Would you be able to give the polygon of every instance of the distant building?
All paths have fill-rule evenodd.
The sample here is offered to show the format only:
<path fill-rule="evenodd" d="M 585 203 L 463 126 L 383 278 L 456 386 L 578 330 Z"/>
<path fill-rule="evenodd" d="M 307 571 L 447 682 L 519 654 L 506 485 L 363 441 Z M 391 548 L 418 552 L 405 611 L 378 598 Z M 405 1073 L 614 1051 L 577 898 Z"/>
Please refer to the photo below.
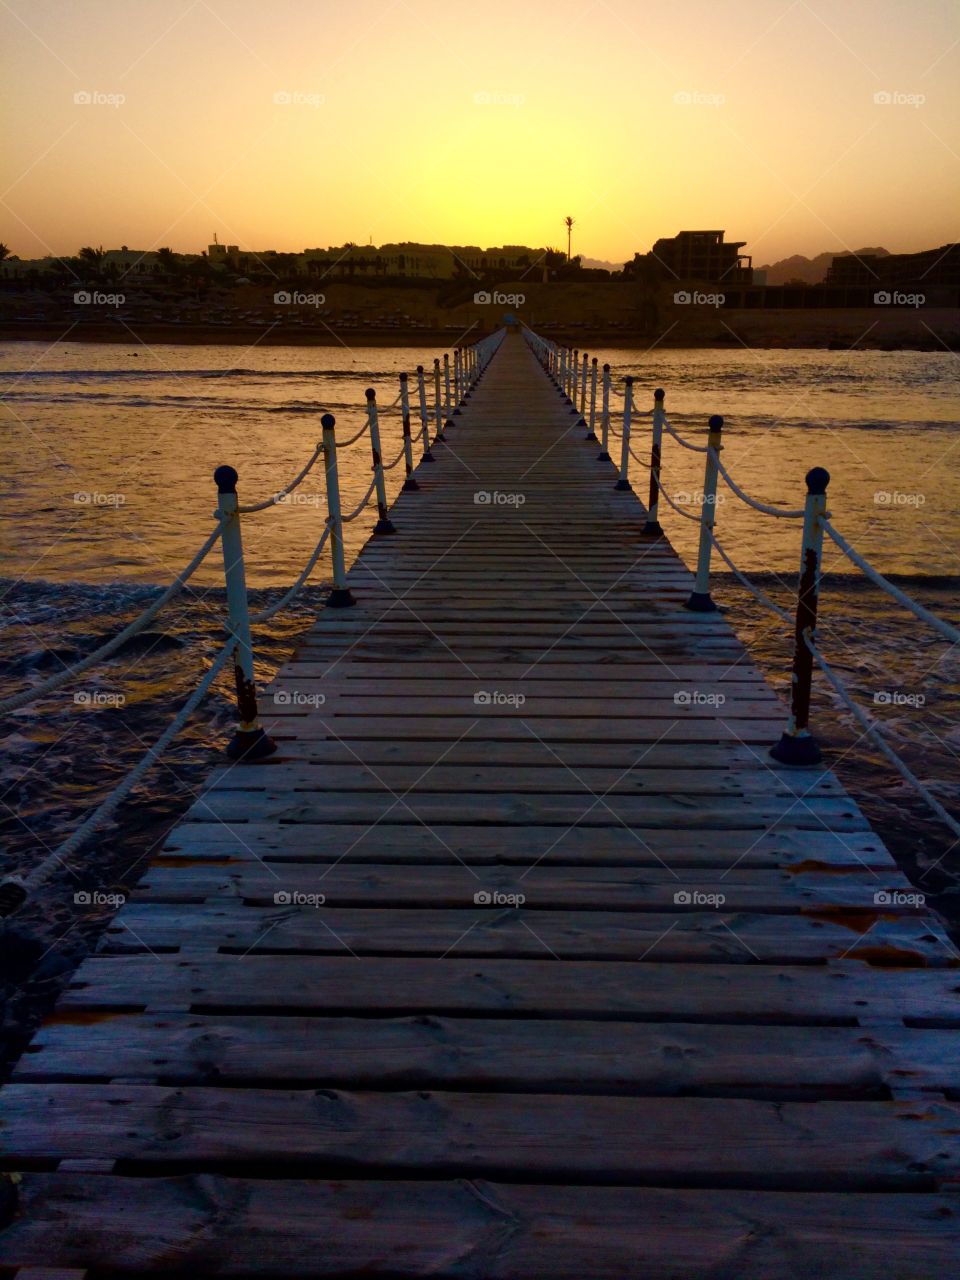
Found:
<path fill-rule="evenodd" d="M 309 249 L 299 256 L 299 269 L 306 275 L 327 274 L 337 277 L 395 277 L 425 279 L 451 279 L 460 275 L 481 275 L 502 270 L 514 271 L 532 267 L 543 260 L 545 251 L 524 246 L 506 246 L 484 249 L 474 246 L 450 246 L 412 242 L 400 242 L 381 245 L 347 245 L 325 249 Z"/>
<path fill-rule="evenodd" d="M 658 239 L 647 257 L 659 266 L 664 278 L 671 281 L 686 282 L 748 285 L 752 283 L 752 257 L 740 252 L 746 242 L 724 242 L 724 230 L 685 230 L 670 238 Z"/>
<path fill-rule="evenodd" d="M 910 254 L 870 255 L 843 254 L 834 257 L 824 280 L 824 285 L 842 288 L 901 289 L 906 286 L 916 286 L 920 291 L 937 287 L 960 288 L 960 244 L 952 243 L 933 249 Z"/>

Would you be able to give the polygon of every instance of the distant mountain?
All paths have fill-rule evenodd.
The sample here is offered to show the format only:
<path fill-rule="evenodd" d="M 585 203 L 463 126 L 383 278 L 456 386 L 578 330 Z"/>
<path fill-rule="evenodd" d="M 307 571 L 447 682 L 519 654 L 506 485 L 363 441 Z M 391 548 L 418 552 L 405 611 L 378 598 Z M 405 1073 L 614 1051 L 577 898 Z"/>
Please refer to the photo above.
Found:
<path fill-rule="evenodd" d="M 808 258 L 802 255 L 795 255 L 758 268 L 767 273 L 767 283 L 771 285 L 781 285 L 793 280 L 800 280 L 808 284 L 818 284 L 822 282 L 834 257 L 850 256 L 849 251 L 828 251 L 820 254 L 813 258 Z M 862 248 L 855 251 L 855 256 L 873 255 L 878 256 L 889 256 L 889 252 L 880 246 L 872 248 Z"/>
<path fill-rule="evenodd" d="M 604 260 L 600 260 L 584 257 L 581 264 L 584 268 L 599 269 L 603 269 L 616 272 L 623 271 L 624 262 L 612 262 Z"/>

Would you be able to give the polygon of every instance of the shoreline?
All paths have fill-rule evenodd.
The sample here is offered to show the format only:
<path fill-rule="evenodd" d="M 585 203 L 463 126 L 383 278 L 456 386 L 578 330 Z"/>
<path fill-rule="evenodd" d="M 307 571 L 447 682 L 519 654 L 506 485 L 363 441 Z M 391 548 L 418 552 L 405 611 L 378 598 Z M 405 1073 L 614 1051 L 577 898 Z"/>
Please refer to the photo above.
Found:
<path fill-rule="evenodd" d="M 126 345 L 245 346 L 391 347 L 428 345 L 451 348 L 486 335 L 476 327 L 425 328 L 370 327 L 335 330 L 322 328 L 296 330 L 254 326 L 150 324 L 135 331 L 112 324 L 0 324 L 0 342 L 34 342 Z M 960 340 L 885 337 L 874 341 L 823 336 L 820 341 L 805 333 L 794 337 L 778 334 L 744 337 L 731 332 L 722 336 L 682 333 L 674 337 L 668 333 L 659 338 L 645 331 L 595 327 L 551 328 L 549 338 L 567 345 L 587 345 L 594 348 L 740 349 L 875 350 L 903 350 L 935 353 L 960 351 Z"/>

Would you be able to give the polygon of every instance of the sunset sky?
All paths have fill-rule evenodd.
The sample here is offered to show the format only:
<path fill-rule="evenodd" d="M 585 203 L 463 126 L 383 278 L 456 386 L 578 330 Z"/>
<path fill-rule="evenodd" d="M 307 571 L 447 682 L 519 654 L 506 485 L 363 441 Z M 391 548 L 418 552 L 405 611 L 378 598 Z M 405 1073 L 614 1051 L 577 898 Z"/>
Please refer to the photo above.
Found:
<path fill-rule="evenodd" d="M 357 240 L 565 246 L 564 214 L 575 216 L 574 252 L 619 262 L 682 228 L 724 228 L 762 263 L 787 255 L 876 245 L 907 252 L 957 239 L 960 198 L 960 7 L 955 0 L 633 0 L 495 0 L 481 4 L 414 0 L 0 0 L 5 116 L 0 237 L 21 258 L 75 252 L 82 243 L 197 251 L 213 237 L 251 249 L 296 250 Z M 78 92 L 101 100 L 75 103 Z"/>

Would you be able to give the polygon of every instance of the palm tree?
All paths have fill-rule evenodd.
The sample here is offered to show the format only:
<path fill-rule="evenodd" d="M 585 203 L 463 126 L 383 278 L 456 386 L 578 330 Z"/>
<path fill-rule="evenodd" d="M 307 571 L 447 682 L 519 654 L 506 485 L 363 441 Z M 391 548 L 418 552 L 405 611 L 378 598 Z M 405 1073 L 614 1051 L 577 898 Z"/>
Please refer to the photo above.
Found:
<path fill-rule="evenodd" d="M 572 228 L 575 222 L 574 218 L 568 215 L 564 220 L 567 229 L 568 237 L 567 262 L 571 261 L 571 248 Z"/>
<path fill-rule="evenodd" d="M 9 247 L 2 243 L 0 243 L 0 261 L 4 261 L 10 255 L 10 251 Z"/>
<path fill-rule="evenodd" d="M 156 252 L 156 265 L 162 272 L 168 275 L 175 275 L 178 269 L 179 264 L 175 255 L 171 248 L 167 247 L 159 247 Z"/>

